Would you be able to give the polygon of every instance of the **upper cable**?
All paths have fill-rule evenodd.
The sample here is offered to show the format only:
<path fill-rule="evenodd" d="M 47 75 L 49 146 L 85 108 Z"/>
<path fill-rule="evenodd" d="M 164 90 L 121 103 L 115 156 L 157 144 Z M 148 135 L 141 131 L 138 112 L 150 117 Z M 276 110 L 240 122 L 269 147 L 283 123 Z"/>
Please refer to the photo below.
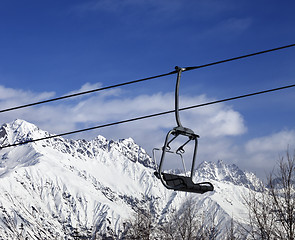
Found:
<path fill-rule="evenodd" d="M 73 131 L 49 136 L 37 139 L 33 139 L 8 145 L 2 146 L 0 146 L 0 149 L 17 146 L 25 144 L 49 139 L 78 133 L 97 129 L 112 126 L 130 122 L 145 119 L 159 116 L 172 113 L 176 111 L 174 110 L 168 110 L 170 111 L 166 111 L 152 114 L 138 117 L 129 119 L 105 124 L 88 128 Z M 246 94 L 237 96 L 209 102 L 191 106 L 185 107 L 178 110 L 182 111 L 195 108 L 202 107 L 219 103 L 235 100 L 253 96 L 268 93 L 295 87 L 295 84 L 291 84 L 293 85 L 288 85 L 276 88 L 269 89 L 261 91 Z"/>
<path fill-rule="evenodd" d="M 36 102 L 22 105 L 4 109 L 0 110 L 0 113 L 2 113 L 15 110 L 24 108 L 38 105 L 51 102 L 65 99 L 83 95 L 105 90 L 122 86 L 141 82 L 158 78 L 174 74 L 176 74 L 178 70 L 174 70 L 174 71 L 149 77 L 131 81 L 117 84 L 104 87 L 90 90 L 76 93 L 59 97 L 41 101 Z M 215 65 L 229 62 L 242 59 L 267 53 L 293 47 L 295 46 L 295 44 L 290 44 L 283 46 L 279 47 L 261 51 L 232 58 L 222 60 L 214 62 L 196 66 L 186 67 L 182 72 L 198 69 L 207 67 Z"/>

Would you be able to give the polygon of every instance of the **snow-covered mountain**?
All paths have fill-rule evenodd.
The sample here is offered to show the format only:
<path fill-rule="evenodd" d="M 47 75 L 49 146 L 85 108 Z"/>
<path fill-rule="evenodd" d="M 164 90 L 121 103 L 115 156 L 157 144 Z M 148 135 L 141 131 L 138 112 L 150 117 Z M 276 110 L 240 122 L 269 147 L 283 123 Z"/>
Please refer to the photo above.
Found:
<path fill-rule="evenodd" d="M 203 162 L 198 166 L 195 177 L 197 181 L 209 180 L 215 187 L 214 192 L 208 192 L 202 195 L 191 193 L 175 192 L 164 188 L 161 183 L 154 175 L 154 165 L 152 160 L 143 148 L 137 145 L 131 138 L 117 141 L 109 141 L 101 135 L 92 140 L 69 140 L 58 137 L 14 147 L 0 149 L 0 239 L 45 239 L 77 239 L 92 239 L 104 233 L 119 236 L 124 227 L 124 222 L 139 208 L 150 207 L 156 221 L 160 222 L 171 214 L 172 210 L 179 208 L 187 197 L 192 197 L 201 213 L 209 215 L 214 214 L 220 230 L 219 236 L 222 236 L 232 217 L 241 222 L 247 217 L 247 211 L 243 203 L 243 196 L 251 189 L 255 189 L 259 181 L 254 174 L 242 171 L 236 165 L 227 165 L 221 161 L 215 162 Z M 34 125 L 22 120 L 16 120 L 11 123 L 2 125 L 0 129 L 0 146 L 4 146 L 22 141 L 50 136 L 48 132 L 43 131 Z"/>

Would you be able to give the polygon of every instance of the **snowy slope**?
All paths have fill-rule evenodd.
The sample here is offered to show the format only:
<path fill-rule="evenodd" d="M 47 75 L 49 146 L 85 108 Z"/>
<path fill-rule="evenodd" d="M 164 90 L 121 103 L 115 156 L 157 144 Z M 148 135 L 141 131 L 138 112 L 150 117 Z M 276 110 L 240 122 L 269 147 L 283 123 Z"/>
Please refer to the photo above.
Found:
<path fill-rule="evenodd" d="M 31 239 L 74 239 L 76 235 L 88 239 L 94 238 L 96 234 L 109 233 L 117 233 L 123 230 L 123 224 L 134 212 L 138 208 L 145 208 L 150 205 L 155 216 L 158 221 L 168 218 L 173 209 L 177 209 L 188 196 L 192 196 L 200 212 L 209 215 L 213 212 L 221 229 L 225 229 L 232 217 L 240 221 L 246 218 L 247 211 L 242 203 L 242 196 L 257 186 L 258 180 L 253 174 L 241 171 L 236 165 L 227 165 L 220 161 L 216 163 L 203 162 L 198 167 L 195 179 L 198 181 L 209 180 L 213 183 L 216 191 L 200 195 L 175 192 L 165 189 L 154 175 L 153 162 L 144 149 L 138 146 L 131 138 L 117 141 L 109 141 L 100 135 L 92 141 L 80 140 L 68 140 L 61 138 L 55 138 L 16 147 L 0 149 L 0 239 L 19 239 L 27 237 Z M 14 122 L 2 125 L 0 129 L 0 146 L 37 138 L 49 136 L 50 134 L 29 123 L 22 120 L 15 120 Z"/>

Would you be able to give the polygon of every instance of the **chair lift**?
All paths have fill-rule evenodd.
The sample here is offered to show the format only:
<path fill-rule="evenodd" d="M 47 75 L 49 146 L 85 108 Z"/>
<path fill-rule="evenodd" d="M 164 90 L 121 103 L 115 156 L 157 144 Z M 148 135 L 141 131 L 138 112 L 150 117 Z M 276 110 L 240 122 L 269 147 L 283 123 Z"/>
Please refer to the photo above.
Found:
<path fill-rule="evenodd" d="M 166 136 L 165 142 L 162 149 L 156 148 L 153 149 L 153 158 L 156 163 L 155 151 L 162 150 L 162 153 L 158 169 L 154 174 L 163 184 L 167 189 L 172 189 L 176 191 L 193 192 L 202 194 L 208 191 L 213 191 L 214 189 L 213 185 L 209 182 L 193 183 L 192 179 L 194 171 L 198 140 L 199 136 L 192 131 L 191 129 L 183 127 L 180 121 L 179 114 L 179 85 L 181 74 L 185 69 L 177 66 L 175 68 L 177 72 L 177 77 L 175 93 L 175 114 L 177 126 L 170 130 Z M 177 174 L 171 173 L 167 173 L 162 170 L 164 161 L 166 160 L 166 153 L 176 154 L 180 156 L 185 172 L 186 172 L 183 156 L 185 152 L 184 148 L 190 141 L 194 141 L 193 156 L 192 163 L 190 172 L 190 176 L 184 176 Z M 178 136 L 183 136 L 186 138 L 188 138 L 186 142 L 179 147 L 177 149 L 175 152 L 171 151 L 170 145 Z"/>

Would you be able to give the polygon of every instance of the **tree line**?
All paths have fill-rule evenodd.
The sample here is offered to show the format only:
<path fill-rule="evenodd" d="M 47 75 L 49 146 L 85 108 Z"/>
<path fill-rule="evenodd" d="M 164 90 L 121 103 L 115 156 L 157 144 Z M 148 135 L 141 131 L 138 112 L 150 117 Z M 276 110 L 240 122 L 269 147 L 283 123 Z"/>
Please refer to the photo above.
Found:
<path fill-rule="evenodd" d="M 188 198 L 179 210 L 174 210 L 169 219 L 163 220 L 159 223 L 149 209 L 140 209 L 125 223 L 125 227 L 119 236 L 109 236 L 104 239 L 148 240 L 152 239 L 171 240 L 190 240 L 194 239 L 201 240 L 213 240 L 217 239 L 240 240 L 248 239 L 251 240 L 273 240 L 277 239 L 282 240 L 295 240 L 295 153 L 292 155 L 287 151 L 285 156 L 280 158 L 277 166 L 268 176 L 266 182 L 261 182 L 258 191 L 249 191 L 249 194 L 244 196 L 244 203 L 248 212 L 248 216 L 246 223 L 242 224 L 232 219 L 226 227 L 225 231 L 221 231 L 220 226 L 218 226 L 214 213 L 206 214 L 206 223 L 204 215 L 200 215 L 196 207 L 192 198 Z"/>

